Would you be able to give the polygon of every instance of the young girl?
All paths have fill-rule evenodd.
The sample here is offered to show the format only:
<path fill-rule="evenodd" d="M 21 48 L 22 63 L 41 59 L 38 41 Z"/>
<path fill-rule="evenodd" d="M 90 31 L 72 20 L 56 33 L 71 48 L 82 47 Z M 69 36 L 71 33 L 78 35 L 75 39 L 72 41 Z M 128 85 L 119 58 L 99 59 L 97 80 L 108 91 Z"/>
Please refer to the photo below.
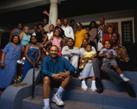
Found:
<path fill-rule="evenodd" d="M 22 79 L 24 79 L 24 77 L 25 77 L 27 73 L 30 68 L 36 67 L 40 59 L 41 55 L 41 53 L 39 45 L 37 44 L 37 40 L 35 36 L 31 36 L 30 42 L 31 41 L 29 45 L 27 47 L 26 45 L 25 55 L 26 59 L 23 66 L 23 70 Z"/>
<path fill-rule="evenodd" d="M 61 31 L 60 28 L 56 28 L 54 32 L 54 35 L 51 40 L 52 45 L 56 45 L 57 46 L 59 50 L 58 55 L 61 55 L 62 48 L 64 44 L 64 40 L 61 35 Z"/>
<path fill-rule="evenodd" d="M 21 41 L 21 44 L 23 47 L 22 59 L 18 60 L 17 63 L 20 64 L 24 64 L 25 56 L 23 55 L 25 55 L 24 51 L 25 51 L 27 45 L 29 44 L 31 36 L 29 33 L 29 27 L 28 26 L 24 26 L 22 31 L 19 36 Z"/>
<path fill-rule="evenodd" d="M 79 68 L 82 69 L 83 69 L 85 65 L 87 62 L 91 62 L 93 57 L 95 57 L 96 53 L 96 52 L 92 50 L 92 48 L 90 44 L 88 44 L 86 48 L 86 50 L 82 57 L 81 56 Z"/>
<path fill-rule="evenodd" d="M 104 44 L 104 48 L 100 51 L 99 56 L 103 57 L 103 61 L 102 68 L 104 71 L 104 68 L 108 67 L 112 67 L 120 76 L 125 82 L 129 81 L 129 79 L 128 78 L 124 76 L 123 72 L 119 66 L 118 65 L 116 61 L 117 54 L 115 50 L 111 48 L 111 44 L 110 41 L 105 41 Z"/>
<path fill-rule="evenodd" d="M 28 44 L 29 44 L 31 36 L 30 37 L 29 31 L 29 27 L 28 26 L 24 26 L 23 29 L 24 30 L 20 33 L 20 37 L 21 43 L 24 47 L 25 46 Z"/>
<path fill-rule="evenodd" d="M 91 85 L 91 89 L 93 92 L 97 90 L 95 82 L 95 76 L 92 63 L 92 58 L 94 58 L 96 54 L 96 52 L 92 50 L 92 48 L 90 44 L 89 43 L 86 47 L 85 52 L 84 52 L 82 57 L 81 58 L 81 62 L 80 66 L 83 70 L 82 71 L 80 74 L 79 78 L 81 81 L 81 88 L 86 91 L 88 88 L 88 86 L 86 84 L 86 79 L 91 79 L 92 81 Z"/>
<path fill-rule="evenodd" d="M 22 47 L 20 44 L 20 41 L 19 36 L 14 35 L 14 36 L 11 37 L 11 42 L 8 43 L 3 50 L 2 57 L 0 64 L 0 88 L 5 88 L 9 86 L 12 82 L 16 74 L 17 64 L 17 60 L 20 59 L 21 55 Z"/>

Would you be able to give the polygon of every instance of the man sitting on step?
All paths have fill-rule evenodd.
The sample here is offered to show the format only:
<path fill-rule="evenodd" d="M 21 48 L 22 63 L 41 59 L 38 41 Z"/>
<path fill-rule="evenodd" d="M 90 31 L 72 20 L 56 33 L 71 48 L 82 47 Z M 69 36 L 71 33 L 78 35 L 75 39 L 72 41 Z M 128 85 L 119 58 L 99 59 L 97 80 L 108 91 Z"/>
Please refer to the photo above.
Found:
<path fill-rule="evenodd" d="M 50 100 L 49 99 L 51 88 L 51 86 L 59 83 L 60 84 L 61 84 L 57 91 L 53 97 L 52 100 L 52 101 L 57 104 L 55 105 L 62 106 L 64 105 L 64 102 L 62 100 L 62 94 L 64 91 L 64 90 L 70 81 L 71 75 L 75 70 L 75 69 L 69 62 L 69 61 L 64 58 L 60 56 L 58 56 L 58 50 L 57 46 L 53 45 L 50 49 L 50 54 L 44 58 L 43 58 L 41 67 L 41 71 L 44 76 L 43 83 L 43 94 L 44 108 L 42 109 L 50 109 L 50 105 L 49 104 Z"/>
<path fill-rule="evenodd" d="M 74 47 L 74 40 L 72 38 L 68 38 L 67 43 L 67 45 L 63 47 L 62 52 L 62 56 L 65 56 L 63 57 L 70 61 L 70 63 L 74 66 L 77 71 L 78 67 L 78 64 L 80 52 L 78 48 L 76 47 Z"/>

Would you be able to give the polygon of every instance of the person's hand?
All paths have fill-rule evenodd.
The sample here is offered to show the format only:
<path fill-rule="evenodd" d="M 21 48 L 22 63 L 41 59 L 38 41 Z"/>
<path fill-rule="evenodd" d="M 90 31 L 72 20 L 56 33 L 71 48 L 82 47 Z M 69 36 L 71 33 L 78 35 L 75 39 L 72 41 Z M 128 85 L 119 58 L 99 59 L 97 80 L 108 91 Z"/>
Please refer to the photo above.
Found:
<path fill-rule="evenodd" d="M 65 72 L 58 73 L 60 74 L 58 75 L 65 79 L 67 77 L 69 76 L 67 75 L 71 74 L 67 71 Z"/>
<path fill-rule="evenodd" d="M 33 61 L 32 66 L 35 67 L 36 65 L 35 61 L 34 63 Z"/>
<path fill-rule="evenodd" d="M 113 52 L 110 52 L 110 57 L 113 58 L 114 57 Z"/>
<path fill-rule="evenodd" d="M 42 48 L 45 46 L 42 44 L 39 45 L 41 49 Z"/>
<path fill-rule="evenodd" d="M 44 9 L 43 14 L 44 14 L 48 16 L 49 16 L 49 14 L 46 9 L 45 11 Z"/>
<path fill-rule="evenodd" d="M 53 79 L 58 80 L 63 80 L 64 78 L 59 74 L 53 74 L 52 77 Z"/>
<path fill-rule="evenodd" d="M 69 55 L 70 59 L 72 56 L 72 52 L 73 51 L 69 50 Z"/>
<path fill-rule="evenodd" d="M 39 65 L 37 61 L 34 67 L 39 68 Z"/>
<path fill-rule="evenodd" d="M 4 63 L 0 63 L 0 68 L 4 68 L 5 67 Z"/>
<path fill-rule="evenodd" d="M 106 56 L 106 52 L 108 51 L 103 51 L 102 55 L 105 56 Z"/>
<path fill-rule="evenodd" d="M 106 57 L 109 59 L 110 59 L 114 56 L 111 56 L 114 54 L 108 53 L 107 53 Z"/>

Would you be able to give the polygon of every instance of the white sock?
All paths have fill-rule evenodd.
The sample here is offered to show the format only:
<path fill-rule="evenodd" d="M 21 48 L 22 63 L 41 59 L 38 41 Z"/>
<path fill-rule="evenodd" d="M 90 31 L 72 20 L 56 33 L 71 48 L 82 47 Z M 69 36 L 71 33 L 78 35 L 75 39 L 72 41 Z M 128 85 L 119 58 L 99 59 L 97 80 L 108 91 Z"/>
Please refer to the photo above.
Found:
<path fill-rule="evenodd" d="M 47 99 L 43 99 L 44 105 L 45 106 L 49 106 L 49 98 L 45 98 Z"/>
<path fill-rule="evenodd" d="M 120 73 L 120 77 L 123 77 L 125 75 L 121 74 Z"/>
<path fill-rule="evenodd" d="M 97 90 L 95 82 L 97 81 L 93 80 L 92 81 L 91 86 L 91 90 L 94 92 Z"/>
<path fill-rule="evenodd" d="M 125 82 L 129 81 L 129 77 L 128 79 L 124 74 L 120 74 L 120 76 Z"/>
<path fill-rule="evenodd" d="M 87 81 L 83 80 L 81 82 L 81 88 L 86 91 L 88 88 L 86 84 L 86 82 Z"/>
<path fill-rule="evenodd" d="M 58 89 L 56 94 L 59 94 L 57 95 L 62 96 L 62 94 L 64 91 L 64 89 L 60 86 Z"/>

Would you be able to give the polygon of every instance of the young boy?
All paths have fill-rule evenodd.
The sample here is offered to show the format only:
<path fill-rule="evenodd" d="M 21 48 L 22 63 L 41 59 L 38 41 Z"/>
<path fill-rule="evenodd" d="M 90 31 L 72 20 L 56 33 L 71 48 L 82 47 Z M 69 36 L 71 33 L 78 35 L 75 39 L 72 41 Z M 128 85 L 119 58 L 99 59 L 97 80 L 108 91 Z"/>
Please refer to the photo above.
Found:
<path fill-rule="evenodd" d="M 111 44 L 110 41 L 105 41 L 104 44 L 104 48 L 99 52 L 99 56 L 103 57 L 103 60 L 102 67 L 105 66 L 112 67 L 120 76 L 123 80 L 124 81 L 126 82 L 130 80 L 128 78 L 124 76 L 123 72 L 119 66 L 118 65 L 116 61 L 116 59 L 117 55 L 115 50 L 111 48 Z"/>

